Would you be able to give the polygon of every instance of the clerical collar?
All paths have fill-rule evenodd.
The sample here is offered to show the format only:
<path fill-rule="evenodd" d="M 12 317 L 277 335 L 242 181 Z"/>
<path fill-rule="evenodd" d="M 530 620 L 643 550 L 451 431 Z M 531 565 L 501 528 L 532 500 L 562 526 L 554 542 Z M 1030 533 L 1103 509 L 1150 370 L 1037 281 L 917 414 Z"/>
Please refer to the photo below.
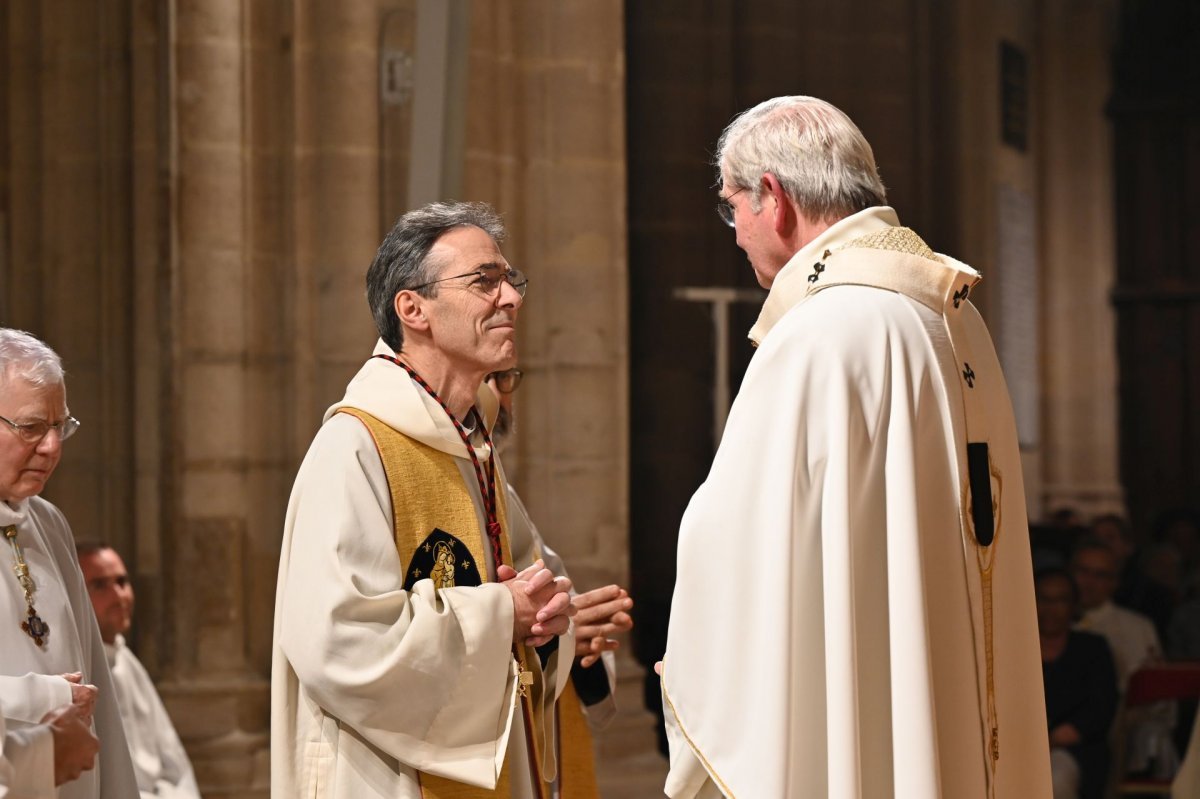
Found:
<path fill-rule="evenodd" d="M 28 499 L 13 501 L 0 501 L 0 527 L 11 525 L 18 526 L 24 522 L 27 516 L 28 504 Z"/>
<path fill-rule="evenodd" d="M 759 316 L 748 336 L 755 347 L 759 346 L 767 334 L 788 311 L 807 296 L 809 272 L 825 250 L 831 250 L 846 242 L 872 232 L 900 224 L 895 211 L 887 206 L 875 206 L 863 210 L 842 219 L 829 227 L 795 254 L 775 277 Z"/>

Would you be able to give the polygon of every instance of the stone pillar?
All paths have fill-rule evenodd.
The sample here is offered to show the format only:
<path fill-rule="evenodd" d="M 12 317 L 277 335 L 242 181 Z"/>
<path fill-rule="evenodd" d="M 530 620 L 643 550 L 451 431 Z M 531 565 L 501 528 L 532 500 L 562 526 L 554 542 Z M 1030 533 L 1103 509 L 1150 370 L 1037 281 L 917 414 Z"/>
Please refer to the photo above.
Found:
<path fill-rule="evenodd" d="M 1045 146 L 1041 157 L 1043 254 L 1046 268 L 1044 314 L 1047 345 L 1044 352 L 1046 458 L 1044 494 L 1046 507 L 1074 506 L 1086 516 L 1123 511 L 1123 495 L 1118 469 L 1116 319 L 1109 295 L 1116 282 L 1116 255 L 1112 134 L 1105 108 L 1111 94 L 1110 67 L 1117 3 L 1074 1 L 1039 5 L 1041 78 L 1043 89 L 1039 105 Z"/>
<path fill-rule="evenodd" d="M 546 541 L 562 555 L 580 591 L 614 582 L 628 586 L 628 419 L 627 268 L 625 182 L 624 18 L 622 2 L 565 3 L 554 0 L 504 1 L 472 4 L 463 199 L 490 201 L 504 216 L 510 237 L 503 248 L 508 260 L 527 272 L 531 281 L 520 323 L 520 366 L 527 373 L 517 399 L 516 443 L 505 454 L 506 467 Z M 641 709 L 641 670 L 629 655 L 628 641 L 620 654 L 619 720 L 598 735 L 601 783 L 612 796 L 633 795 L 619 781 L 630 774 L 629 759 L 648 754 L 657 762 L 649 718 Z M 655 761 L 647 784 L 661 790 Z"/>
<path fill-rule="evenodd" d="M 251 644 L 270 632 L 247 625 L 252 570 L 247 565 L 257 532 L 249 531 L 255 497 L 250 479 L 261 465 L 254 458 L 264 416 L 255 405 L 250 320 L 256 312 L 256 292 L 249 260 L 252 227 L 248 207 L 246 54 L 244 43 L 247 10 L 241 0 L 179 0 L 174 4 L 172 125 L 175 154 L 174 246 L 170 266 L 170 350 L 171 386 L 169 480 L 163 487 L 170 518 L 166 600 L 173 635 L 174 683 L 162 688 L 208 798 L 260 795 L 267 785 L 268 683 L 250 660 Z"/>
<path fill-rule="evenodd" d="M 80 537 L 108 539 L 128 552 L 133 542 L 129 531 L 132 502 L 131 459 L 133 431 L 126 411 L 131 403 L 130 358 L 130 317 L 125 311 L 130 290 L 128 183 L 130 130 L 128 64 L 118 56 L 129 46 L 128 2 L 116 2 L 75 9 L 68 13 L 52 4 L 19 0 L 2 5 L 5 97 L 3 117 L 6 166 L 0 188 L 5 194 L 8 267 L 0 278 L 0 324 L 28 329 L 58 351 L 66 364 L 69 409 L 85 426 L 64 448 L 63 464 L 44 496 L 60 506 Z"/>
<path fill-rule="evenodd" d="M 380 155 L 379 149 L 378 44 L 382 15 L 375 2 L 344 3 L 337 0 L 296 0 L 292 64 L 295 85 L 293 179 L 294 294 L 289 298 L 294 316 L 294 352 L 297 359 L 295 405 L 298 411 L 291 431 L 302 454 L 319 424 L 324 409 L 342 397 L 347 381 L 369 356 L 376 336 L 365 297 L 365 273 L 382 238 L 379 221 Z"/>
<path fill-rule="evenodd" d="M 939 77 L 942 105 L 952 111 L 936 118 L 944 130 L 941 170 L 948 190 L 940 214 L 949 233 L 947 245 L 935 242 L 935 248 L 967 262 L 982 273 L 985 279 L 971 298 L 986 320 L 999 355 L 1016 415 L 1028 512 L 1032 520 L 1041 516 L 1044 448 L 1041 397 L 1041 297 L 1043 274 L 1038 220 L 1041 143 L 1037 100 L 1040 72 L 1037 57 L 1037 17 L 1032 3 L 984 3 L 956 2 L 938 19 L 935 40 L 948 77 Z M 1007 95 L 1010 120 L 1023 134 L 1005 139 L 1002 112 L 1002 50 L 1007 48 L 1024 69 L 1011 70 L 1024 78 L 1013 82 L 1016 90 Z"/>

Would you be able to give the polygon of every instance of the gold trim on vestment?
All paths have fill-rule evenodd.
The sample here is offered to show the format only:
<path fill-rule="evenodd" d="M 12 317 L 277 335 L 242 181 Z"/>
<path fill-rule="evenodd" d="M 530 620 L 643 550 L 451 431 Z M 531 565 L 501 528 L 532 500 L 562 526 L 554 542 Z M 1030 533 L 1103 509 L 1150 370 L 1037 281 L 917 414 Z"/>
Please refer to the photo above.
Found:
<path fill-rule="evenodd" d="M 395 540 L 402 569 L 406 570 L 416 550 L 435 527 L 440 527 L 464 543 L 479 565 L 485 564 L 486 534 L 480 525 L 478 508 L 453 457 L 403 435 L 373 416 L 359 409 L 343 407 L 337 411 L 358 418 L 369 431 L 375 443 L 389 484 Z M 509 759 L 506 755 L 494 791 L 423 772 L 417 772 L 422 797 L 426 799 L 495 799 L 512 795 Z M 497 515 L 501 528 L 501 548 L 506 563 L 512 564 L 508 535 L 507 507 L 502 496 L 497 496 Z M 540 797 L 548 796 L 547 784 L 542 777 L 542 758 L 536 740 L 531 740 L 534 765 L 533 783 Z M 531 695 L 521 700 L 527 728 L 531 733 L 541 730 Z M 522 671 L 526 670 L 528 657 L 523 644 L 513 651 Z M 490 582 L 488 569 L 479 568 L 480 580 Z M 535 671 L 537 684 L 541 682 L 541 668 Z M 537 694 L 540 685 L 536 684 L 530 694 Z"/>
<path fill-rule="evenodd" d="M 696 756 L 704 766 L 711 779 L 719 786 L 726 799 L 736 799 L 731 789 L 720 777 L 711 763 L 700 750 L 697 744 L 688 733 L 666 689 L 666 664 L 664 660 L 661 684 L 662 693 L 667 706 L 671 711 L 681 732 Z"/>
<path fill-rule="evenodd" d="M 599 799 L 591 734 L 586 717 L 586 710 L 575 689 L 572 681 L 568 680 L 565 689 L 556 702 L 557 726 L 560 756 L 558 775 L 560 799 Z"/>
<path fill-rule="evenodd" d="M 864 235 L 835 248 L 835 251 L 856 248 L 863 248 L 905 253 L 936 261 L 940 260 L 934 252 L 915 231 L 909 228 L 893 226 Z"/>

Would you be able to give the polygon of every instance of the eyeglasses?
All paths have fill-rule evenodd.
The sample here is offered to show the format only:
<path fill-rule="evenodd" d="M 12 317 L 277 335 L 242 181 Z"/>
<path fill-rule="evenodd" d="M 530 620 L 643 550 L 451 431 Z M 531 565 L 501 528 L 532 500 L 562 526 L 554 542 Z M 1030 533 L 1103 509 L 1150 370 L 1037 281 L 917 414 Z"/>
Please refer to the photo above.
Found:
<path fill-rule="evenodd" d="M 510 268 L 506 270 L 497 265 L 485 265 L 474 271 L 428 282 L 417 286 L 409 287 L 410 290 L 418 290 L 439 283 L 467 277 L 476 277 L 469 285 L 478 289 L 486 296 L 492 297 L 498 294 L 502 283 L 506 281 L 523 297 L 527 291 L 528 280 L 522 272 L 516 269 Z"/>
<path fill-rule="evenodd" d="M 716 210 L 720 218 L 728 227 L 735 227 L 735 211 L 734 207 L 730 202 L 731 198 L 741 192 L 746 190 L 746 186 L 726 196 L 720 197 L 716 205 Z"/>
<path fill-rule="evenodd" d="M 60 441 L 64 441 L 71 437 L 79 428 L 81 423 L 73 417 L 68 417 L 60 422 L 52 424 L 45 421 L 39 421 L 23 423 L 18 423 L 0 415 L 0 420 L 10 426 L 16 435 L 28 444 L 39 444 L 51 430 L 56 431 Z"/>
<path fill-rule="evenodd" d="M 522 381 L 523 373 L 520 369 L 514 368 L 507 370 L 501 371 L 488 374 L 484 382 L 494 380 L 497 390 L 505 395 L 513 392 L 518 388 Z"/>

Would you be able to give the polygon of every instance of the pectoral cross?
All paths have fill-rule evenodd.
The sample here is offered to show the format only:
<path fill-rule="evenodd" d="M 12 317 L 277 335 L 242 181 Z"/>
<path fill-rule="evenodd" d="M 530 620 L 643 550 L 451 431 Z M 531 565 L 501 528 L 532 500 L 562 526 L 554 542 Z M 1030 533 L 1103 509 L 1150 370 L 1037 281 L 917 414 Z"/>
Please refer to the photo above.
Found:
<path fill-rule="evenodd" d="M 32 638 L 39 647 L 43 646 L 45 638 L 49 632 L 49 625 L 44 622 L 36 613 L 35 609 L 31 605 L 27 609 L 27 620 L 21 623 L 21 628 Z"/>

